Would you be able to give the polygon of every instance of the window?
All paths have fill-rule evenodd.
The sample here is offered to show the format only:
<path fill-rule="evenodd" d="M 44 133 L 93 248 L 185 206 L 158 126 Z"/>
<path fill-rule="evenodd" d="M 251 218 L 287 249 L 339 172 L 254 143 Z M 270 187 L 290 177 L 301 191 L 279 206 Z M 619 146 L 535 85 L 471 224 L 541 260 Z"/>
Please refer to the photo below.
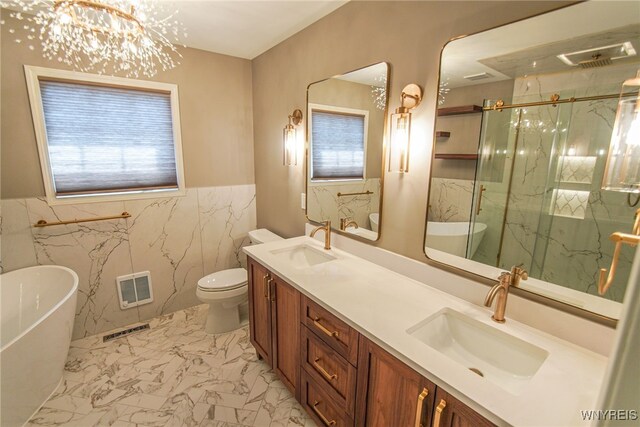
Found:
<path fill-rule="evenodd" d="M 311 127 L 311 180 L 361 180 L 365 178 L 366 138 L 367 138 L 368 112 L 363 110 L 358 110 L 327 106 L 314 105 L 310 107 Z"/>
<path fill-rule="evenodd" d="M 177 91 L 176 85 L 25 66 L 46 194 L 50 204 L 83 202 L 146 197 L 158 197 L 166 194 L 179 195 L 184 191 Z"/>

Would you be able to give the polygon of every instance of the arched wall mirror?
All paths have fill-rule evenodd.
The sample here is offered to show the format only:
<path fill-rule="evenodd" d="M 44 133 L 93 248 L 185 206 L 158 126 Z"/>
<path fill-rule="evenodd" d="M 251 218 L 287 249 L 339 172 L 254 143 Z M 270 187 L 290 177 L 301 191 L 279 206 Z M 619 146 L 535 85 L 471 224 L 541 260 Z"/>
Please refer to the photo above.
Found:
<path fill-rule="evenodd" d="M 621 88 L 624 81 L 635 76 L 640 66 L 640 27 L 637 4 L 630 2 L 585 2 L 449 42 L 442 51 L 438 100 L 425 236 L 425 254 L 431 260 L 492 279 L 515 265 L 525 267 L 530 279 L 519 285 L 522 289 L 565 304 L 606 321 L 619 317 L 634 252 L 632 247 L 623 247 L 614 284 L 602 296 L 598 291 L 599 270 L 611 264 L 614 247 L 608 236 L 615 231 L 630 232 L 637 207 L 633 206 L 638 195 L 602 190 L 601 186 Z"/>
<path fill-rule="evenodd" d="M 383 62 L 310 84 L 307 91 L 306 210 L 308 219 L 317 222 L 330 220 L 333 229 L 351 237 L 365 241 L 376 241 L 379 237 L 383 196 L 382 192 L 384 179 L 386 121 L 388 104 L 387 96 L 388 88 L 389 64 Z"/>

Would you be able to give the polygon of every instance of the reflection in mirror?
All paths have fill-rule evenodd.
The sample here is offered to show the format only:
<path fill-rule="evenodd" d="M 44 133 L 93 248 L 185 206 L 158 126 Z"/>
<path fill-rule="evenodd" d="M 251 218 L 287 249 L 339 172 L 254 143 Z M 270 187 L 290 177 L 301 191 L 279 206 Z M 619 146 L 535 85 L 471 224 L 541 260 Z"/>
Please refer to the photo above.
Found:
<path fill-rule="evenodd" d="M 377 240 L 379 235 L 380 212 L 382 205 L 382 189 L 384 169 L 384 138 L 387 108 L 388 63 L 379 63 L 309 85 L 307 93 L 308 140 L 307 161 L 307 218 L 317 222 L 331 220 L 332 226 L 348 235 L 369 240 Z"/>
<path fill-rule="evenodd" d="M 635 76 L 640 64 L 640 25 L 637 21 L 637 4 L 586 2 L 453 41 L 443 49 L 441 62 L 439 104 L 424 251 L 429 258 L 495 279 L 500 271 L 516 265 L 525 267 L 531 277 L 519 287 L 609 318 L 618 318 L 634 252 L 630 247 L 623 247 L 614 284 L 604 295 L 597 294 L 599 268 L 609 268 L 615 246 L 608 238 L 614 231 L 631 232 L 635 209 L 625 193 L 601 190 L 601 186 L 622 82 Z"/>

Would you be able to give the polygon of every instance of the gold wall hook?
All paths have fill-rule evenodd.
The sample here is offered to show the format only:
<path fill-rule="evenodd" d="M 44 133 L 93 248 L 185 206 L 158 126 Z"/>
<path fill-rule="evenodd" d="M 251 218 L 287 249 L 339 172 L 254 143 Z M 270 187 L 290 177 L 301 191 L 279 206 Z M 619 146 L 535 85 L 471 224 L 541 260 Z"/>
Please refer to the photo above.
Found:
<path fill-rule="evenodd" d="M 610 240 L 616 243 L 608 276 L 607 274 L 607 269 L 601 268 L 599 273 L 598 288 L 598 292 L 600 295 L 604 295 L 614 281 L 619 259 L 622 244 L 627 244 L 631 246 L 637 246 L 640 242 L 640 209 L 638 209 L 635 214 L 635 219 L 631 234 L 626 233 L 616 232 L 610 235 Z"/>

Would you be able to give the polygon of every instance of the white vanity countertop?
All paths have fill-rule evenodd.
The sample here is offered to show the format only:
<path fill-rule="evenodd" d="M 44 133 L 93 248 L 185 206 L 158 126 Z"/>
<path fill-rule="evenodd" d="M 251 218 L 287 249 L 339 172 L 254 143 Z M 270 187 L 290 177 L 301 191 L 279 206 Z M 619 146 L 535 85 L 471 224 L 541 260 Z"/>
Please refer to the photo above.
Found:
<path fill-rule="evenodd" d="M 510 319 L 507 303 L 507 323 L 499 324 L 489 319 L 492 311 L 450 295 L 338 249 L 325 251 L 338 259 L 301 269 L 274 255 L 271 251 L 303 244 L 322 249 L 322 244 L 314 239 L 305 236 L 243 248 L 245 252 L 277 275 L 423 375 L 498 425 L 531 426 L 588 426 L 589 422 L 582 420 L 581 411 L 596 409 L 597 398 L 606 368 L 608 358 Z M 509 393 L 408 334 L 406 330 L 446 307 L 450 308 L 478 321 L 526 341 L 547 351 L 549 355 L 533 378 L 517 395 Z"/>

